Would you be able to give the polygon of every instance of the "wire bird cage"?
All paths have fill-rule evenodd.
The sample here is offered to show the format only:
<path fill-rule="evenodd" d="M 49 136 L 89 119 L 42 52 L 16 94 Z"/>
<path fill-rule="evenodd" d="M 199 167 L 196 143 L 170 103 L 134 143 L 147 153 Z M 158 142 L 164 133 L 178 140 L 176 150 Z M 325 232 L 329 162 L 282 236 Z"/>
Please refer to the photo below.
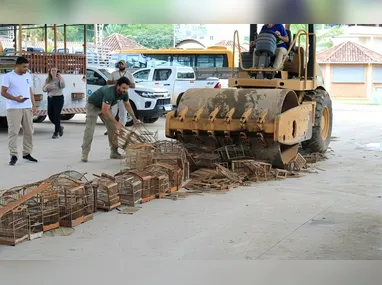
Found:
<path fill-rule="evenodd" d="M 154 143 L 157 141 L 158 135 L 158 131 L 154 132 L 150 132 L 143 124 L 137 124 L 130 128 L 128 128 L 122 127 L 119 132 L 116 132 L 117 139 L 119 148 L 123 150 L 125 150 L 129 145 L 140 144 L 145 144 Z"/>
<path fill-rule="evenodd" d="M 53 189 L 58 192 L 59 204 L 60 226 L 65 227 L 74 227 L 93 218 L 94 206 L 94 191 L 92 185 L 84 177 L 84 176 L 77 172 L 73 172 L 69 171 L 54 175 L 49 178 L 48 179 L 52 185 Z M 81 178 L 84 182 L 75 178 Z"/>
<path fill-rule="evenodd" d="M 155 176 L 151 173 L 147 171 L 132 171 L 128 173 L 134 175 L 140 179 L 142 183 L 142 192 L 141 196 L 142 200 L 141 202 L 144 202 L 150 200 L 154 198 L 152 193 L 154 193 L 155 181 Z"/>
<path fill-rule="evenodd" d="M 155 193 L 151 193 L 153 194 L 160 198 L 164 196 L 164 194 L 170 190 L 169 178 L 169 174 L 160 167 L 155 165 L 151 165 L 147 167 L 144 170 L 154 174 L 155 176 L 155 185 L 154 190 L 155 188 Z"/>
<path fill-rule="evenodd" d="M 116 183 L 114 177 L 108 177 L 101 175 L 102 176 L 97 178 L 92 182 L 93 188 L 97 189 L 96 190 L 97 196 L 97 209 L 110 210 L 114 209 L 121 205 L 120 198 L 118 192 L 118 183 Z"/>
<path fill-rule="evenodd" d="M 153 160 L 153 153 L 154 147 L 150 144 L 139 144 L 135 145 L 132 145 L 128 146 L 125 150 L 125 158 L 124 169 L 129 170 L 142 170 L 148 165 L 152 164 Z"/>
<path fill-rule="evenodd" d="M 120 172 L 115 175 L 115 180 L 118 184 L 118 191 L 120 198 L 121 204 L 133 207 L 137 205 L 142 199 L 142 183 L 141 179 L 137 176 L 133 174 L 129 174 L 128 172 Z"/>

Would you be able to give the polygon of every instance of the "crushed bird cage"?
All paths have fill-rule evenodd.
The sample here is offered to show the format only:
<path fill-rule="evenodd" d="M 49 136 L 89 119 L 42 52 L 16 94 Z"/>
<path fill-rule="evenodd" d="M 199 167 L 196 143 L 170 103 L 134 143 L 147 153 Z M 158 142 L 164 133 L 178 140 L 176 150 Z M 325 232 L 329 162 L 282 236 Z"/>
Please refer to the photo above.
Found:
<path fill-rule="evenodd" d="M 119 147 L 123 150 L 124 150 L 130 145 L 136 144 L 140 144 L 155 143 L 157 140 L 158 134 L 158 130 L 154 133 L 149 131 L 143 124 L 137 124 L 132 127 L 128 129 L 129 128 L 122 127 L 118 133 L 116 133 L 117 138 Z"/>
<path fill-rule="evenodd" d="M 189 165 L 189 171 L 193 172 L 201 168 L 214 168 L 214 164 L 222 162 L 219 154 L 213 152 L 213 148 L 212 150 L 208 147 L 202 147 L 197 145 L 191 144 L 185 144 L 185 152 L 188 159 Z"/>
<path fill-rule="evenodd" d="M 156 196 L 160 198 L 164 196 L 164 194 L 170 190 L 169 175 L 160 167 L 156 165 L 151 165 L 147 167 L 144 169 L 155 175 L 155 186 L 154 188 L 156 193 L 154 193 Z"/>
<path fill-rule="evenodd" d="M 153 160 L 153 153 L 154 147 L 150 144 L 137 144 L 135 145 L 129 145 L 125 150 L 125 160 L 124 169 L 131 170 L 141 170 L 148 165 L 152 164 Z"/>
<path fill-rule="evenodd" d="M 156 192 L 153 188 L 155 187 L 155 176 L 151 173 L 147 171 L 132 171 L 128 173 L 130 173 L 135 175 L 141 180 L 142 184 L 142 193 L 141 195 L 142 199 L 141 203 L 147 202 L 155 198 L 155 194 L 151 194 Z"/>
<path fill-rule="evenodd" d="M 306 163 L 309 164 L 313 164 L 323 160 L 327 159 L 326 155 L 321 153 L 311 153 L 309 154 L 303 155 L 303 159 L 304 158 Z"/>
<path fill-rule="evenodd" d="M 121 205 L 120 199 L 118 191 L 118 183 L 115 182 L 115 178 L 102 173 L 101 176 L 97 176 L 97 177 L 92 183 L 93 188 L 96 188 L 97 198 L 97 209 L 110 210 L 114 209 Z"/>
<path fill-rule="evenodd" d="M 60 226 L 65 227 L 74 227 L 89 220 L 93 218 L 94 197 L 88 194 L 84 184 L 80 181 L 65 174 L 58 175 L 50 179 L 53 189 L 58 192 L 59 200 Z M 93 207 L 90 207 L 91 204 Z"/>
<path fill-rule="evenodd" d="M 223 175 L 227 178 L 231 180 L 232 182 L 237 183 L 242 183 L 242 180 L 240 176 L 226 168 L 219 164 L 217 164 L 215 165 L 218 172 Z"/>
<path fill-rule="evenodd" d="M 237 146 L 235 145 L 229 145 L 220 148 L 215 151 L 219 154 L 219 155 L 222 162 L 230 162 L 233 160 L 243 159 L 251 157 L 250 150 L 242 145 Z"/>
<path fill-rule="evenodd" d="M 245 163 L 253 163 L 256 161 L 252 160 L 234 160 L 232 161 L 231 162 L 231 168 L 232 172 L 233 172 L 240 175 L 244 175 L 248 177 L 253 176 L 253 171 L 246 166 Z M 226 168 L 228 168 L 227 166 Z"/>
<path fill-rule="evenodd" d="M 305 158 L 299 153 L 298 153 L 294 159 L 293 159 L 286 165 L 286 169 L 290 170 L 291 171 L 299 171 L 307 168 L 307 162 Z"/>
<path fill-rule="evenodd" d="M 114 176 L 116 181 L 118 185 L 118 191 L 120 199 L 121 204 L 133 207 L 140 203 L 142 199 L 142 183 L 141 179 L 137 176 L 133 174 L 124 171 L 118 173 Z"/>
<path fill-rule="evenodd" d="M 271 169 L 272 171 L 272 165 L 268 163 L 256 161 L 244 161 L 243 163 L 245 167 L 247 167 L 252 173 L 250 180 L 255 182 L 262 181 L 266 181 L 273 177 L 272 176 Z"/>
<path fill-rule="evenodd" d="M 49 188 L 51 184 L 45 183 L 36 187 L 32 190 L 16 199 L 17 198 L 7 199 L 6 203 L 2 200 L 2 204 L 6 204 L 0 210 L 0 244 L 16 246 L 15 245 L 29 238 L 31 233 L 30 230 L 30 214 L 28 210 L 28 205 L 27 201 L 31 199 L 37 195 L 42 191 Z M 32 211 L 32 223 L 34 223 L 36 216 L 40 217 L 41 222 L 41 212 L 37 213 Z"/>

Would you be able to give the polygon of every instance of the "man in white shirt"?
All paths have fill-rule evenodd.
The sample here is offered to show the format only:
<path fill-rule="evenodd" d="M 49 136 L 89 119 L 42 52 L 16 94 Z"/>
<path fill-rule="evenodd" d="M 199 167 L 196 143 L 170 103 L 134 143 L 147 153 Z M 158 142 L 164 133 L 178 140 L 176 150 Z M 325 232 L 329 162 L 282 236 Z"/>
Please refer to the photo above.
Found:
<path fill-rule="evenodd" d="M 135 80 L 133 76 L 130 72 L 126 70 L 127 66 L 126 62 L 124 60 L 120 60 L 118 63 L 118 70 L 114 71 L 111 75 L 110 81 L 109 83 L 115 84 L 117 80 L 121 78 L 121 77 L 125 77 L 129 79 L 130 83 L 129 88 L 135 88 Z M 127 119 L 127 112 L 125 107 L 122 101 L 117 104 L 111 107 L 112 113 L 115 117 L 119 111 L 119 122 L 124 126 L 126 125 Z M 105 132 L 105 135 L 107 135 L 107 132 Z"/>
<path fill-rule="evenodd" d="M 4 75 L 1 90 L 1 95 L 6 98 L 8 130 L 8 146 L 11 158 L 9 165 L 15 165 L 18 159 L 18 153 L 17 140 L 21 125 L 23 131 L 23 159 L 33 162 L 37 162 L 37 160 L 31 156 L 33 148 L 33 116 L 36 111 L 34 96 L 32 88 L 33 86 L 32 75 L 28 72 L 29 62 L 25 57 L 18 57 L 16 61 L 16 66 L 15 70 Z"/>

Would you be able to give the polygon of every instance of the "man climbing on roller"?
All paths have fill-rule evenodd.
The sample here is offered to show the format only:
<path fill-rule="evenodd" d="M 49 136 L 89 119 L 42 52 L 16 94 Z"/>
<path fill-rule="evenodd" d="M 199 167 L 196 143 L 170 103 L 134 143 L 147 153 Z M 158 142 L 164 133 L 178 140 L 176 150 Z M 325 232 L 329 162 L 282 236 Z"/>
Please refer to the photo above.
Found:
<path fill-rule="evenodd" d="M 273 64 L 273 68 L 278 69 L 282 66 L 281 65 L 283 58 L 287 53 L 288 48 L 287 43 L 289 42 L 289 38 L 285 28 L 284 28 L 283 24 L 264 24 L 262 28 L 260 32 L 260 33 L 264 32 L 268 32 L 270 31 L 274 33 L 276 35 L 277 39 L 277 43 L 276 56 L 275 60 Z M 255 42 L 253 40 L 250 44 L 250 47 L 254 46 Z"/>

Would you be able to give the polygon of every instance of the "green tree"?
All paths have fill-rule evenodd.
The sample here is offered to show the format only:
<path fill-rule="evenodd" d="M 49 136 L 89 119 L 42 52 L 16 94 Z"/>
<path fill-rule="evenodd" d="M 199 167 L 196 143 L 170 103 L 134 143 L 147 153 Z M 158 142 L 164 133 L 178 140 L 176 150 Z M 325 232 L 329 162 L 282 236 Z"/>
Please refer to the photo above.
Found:
<path fill-rule="evenodd" d="M 338 25 L 327 29 L 328 28 L 322 28 L 322 25 L 317 25 L 316 23 L 316 40 L 317 38 L 316 47 L 317 51 L 319 51 L 327 49 L 333 46 L 333 42 L 332 38 L 335 36 L 343 34 L 343 27 Z M 290 27 L 292 35 L 297 33 L 300 30 L 308 30 L 308 24 L 291 24 L 291 27 Z M 302 46 L 304 47 L 305 40 L 305 36 L 301 36 L 301 37 L 300 41 Z"/>
<path fill-rule="evenodd" d="M 109 24 L 104 26 L 104 38 L 114 33 L 118 33 L 123 35 L 132 40 L 148 48 L 152 48 L 154 49 L 172 47 L 174 38 L 174 25 L 170 24 L 137 24 L 123 25 Z"/>

